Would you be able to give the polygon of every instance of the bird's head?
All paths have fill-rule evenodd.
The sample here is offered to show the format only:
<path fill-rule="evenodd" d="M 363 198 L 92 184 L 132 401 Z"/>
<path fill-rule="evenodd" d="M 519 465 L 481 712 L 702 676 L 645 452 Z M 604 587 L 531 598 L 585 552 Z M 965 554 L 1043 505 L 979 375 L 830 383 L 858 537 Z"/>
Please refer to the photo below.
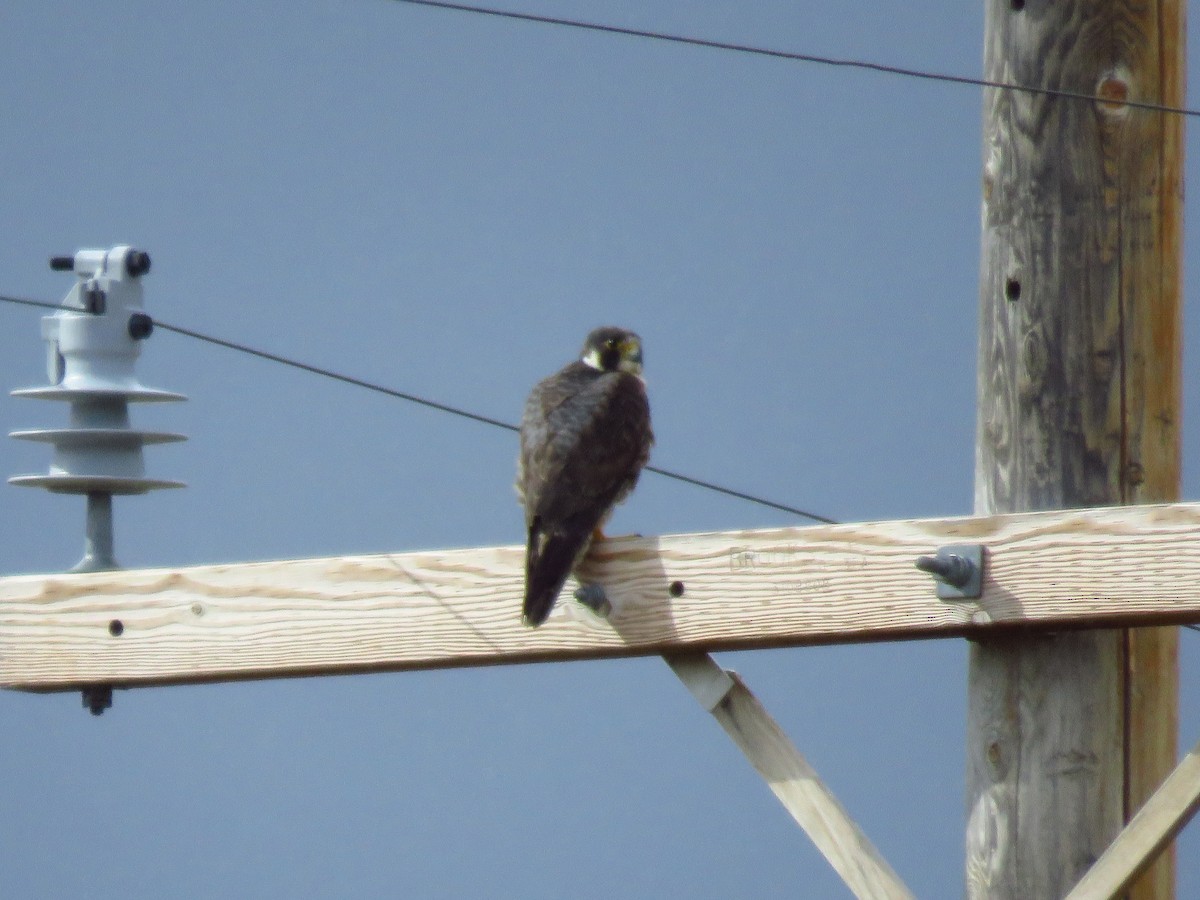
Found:
<path fill-rule="evenodd" d="M 600 327 L 589 333 L 582 350 L 581 359 L 586 365 L 603 372 L 623 371 L 636 376 L 641 376 L 643 369 L 642 343 L 640 337 L 632 331 L 615 327 Z"/>

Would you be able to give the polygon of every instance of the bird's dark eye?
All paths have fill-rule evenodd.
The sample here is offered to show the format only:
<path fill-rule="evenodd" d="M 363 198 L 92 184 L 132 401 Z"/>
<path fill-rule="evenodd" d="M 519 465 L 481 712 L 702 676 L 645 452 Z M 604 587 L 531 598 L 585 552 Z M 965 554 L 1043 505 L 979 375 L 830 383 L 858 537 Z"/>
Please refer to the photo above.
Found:
<path fill-rule="evenodd" d="M 616 338 L 610 338 L 605 341 L 606 348 L 611 350 L 617 348 L 618 342 Z"/>

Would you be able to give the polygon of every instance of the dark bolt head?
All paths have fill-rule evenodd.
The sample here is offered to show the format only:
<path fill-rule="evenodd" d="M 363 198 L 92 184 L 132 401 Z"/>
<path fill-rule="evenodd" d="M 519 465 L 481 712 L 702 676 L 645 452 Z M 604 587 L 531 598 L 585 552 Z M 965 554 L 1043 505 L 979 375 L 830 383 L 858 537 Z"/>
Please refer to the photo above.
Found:
<path fill-rule="evenodd" d="M 915 563 L 917 568 L 930 574 L 950 585 L 961 589 L 971 580 L 974 570 L 974 564 L 960 555 L 940 553 L 936 556 L 920 556 Z"/>
<path fill-rule="evenodd" d="M 136 312 L 130 315 L 128 323 L 128 333 L 133 340 L 143 340 L 149 337 L 152 333 L 154 324 L 152 318 L 147 314 L 143 312 Z"/>
<path fill-rule="evenodd" d="M 50 258 L 49 264 L 51 269 L 55 271 L 73 271 L 74 263 L 74 256 L 55 256 Z"/>
<path fill-rule="evenodd" d="M 138 277 L 149 272 L 151 267 L 151 260 L 149 254 L 143 251 L 131 249 L 127 253 L 125 259 L 125 266 L 128 273 L 131 277 Z"/>
<path fill-rule="evenodd" d="M 82 691 L 82 704 L 94 716 L 98 716 L 112 706 L 112 685 L 95 685 L 86 687 Z"/>

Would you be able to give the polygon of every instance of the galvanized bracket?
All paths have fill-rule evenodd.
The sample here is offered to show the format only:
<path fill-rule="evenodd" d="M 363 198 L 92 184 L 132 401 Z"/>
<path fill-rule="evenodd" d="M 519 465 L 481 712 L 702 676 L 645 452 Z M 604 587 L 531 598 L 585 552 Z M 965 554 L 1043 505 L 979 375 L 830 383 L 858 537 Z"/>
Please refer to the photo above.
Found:
<path fill-rule="evenodd" d="M 934 576 L 936 583 L 936 596 L 943 600 L 962 600 L 977 599 L 981 597 L 985 558 L 985 547 L 980 544 L 956 544 L 939 547 L 935 556 L 920 556 L 915 563 L 917 568 Z"/>

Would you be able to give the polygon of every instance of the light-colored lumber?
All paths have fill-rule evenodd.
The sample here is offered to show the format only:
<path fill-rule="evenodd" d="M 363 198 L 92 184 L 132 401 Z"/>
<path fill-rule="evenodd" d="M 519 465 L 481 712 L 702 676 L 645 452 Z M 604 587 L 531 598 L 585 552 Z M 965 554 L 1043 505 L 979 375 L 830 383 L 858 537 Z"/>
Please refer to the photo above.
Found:
<path fill-rule="evenodd" d="M 904 521 L 611 540 L 596 548 L 583 574 L 604 584 L 616 611 L 605 621 L 570 599 L 571 582 L 546 626 L 533 630 L 520 623 L 523 551 L 517 546 L 67 575 L 26 575 L 0 578 L 0 685 L 38 691 L 101 683 L 128 686 L 494 664 L 945 636 L 976 636 L 1000 630 L 1200 621 L 1200 504 L 1179 504 L 986 517 Z M 913 560 L 945 543 L 980 542 L 988 546 L 988 572 L 981 600 L 948 602 L 936 599 L 932 578 L 916 569 Z"/>
<path fill-rule="evenodd" d="M 707 653 L 685 653 L 665 656 L 666 662 L 704 708 L 711 712 L 789 812 L 859 900 L 911 900 L 912 895 L 785 734 L 736 673 L 723 670 Z"/>
<path fill-rule="evenodd" d="M 1200 805 L 1200 744 L 1197 744 L 1185 757 L 1069 894 L 1066 900 L 1110 900 L 1121 895 L 1140 874 L 1154 862 L 1164 848 L 1192 818 Z"/>

